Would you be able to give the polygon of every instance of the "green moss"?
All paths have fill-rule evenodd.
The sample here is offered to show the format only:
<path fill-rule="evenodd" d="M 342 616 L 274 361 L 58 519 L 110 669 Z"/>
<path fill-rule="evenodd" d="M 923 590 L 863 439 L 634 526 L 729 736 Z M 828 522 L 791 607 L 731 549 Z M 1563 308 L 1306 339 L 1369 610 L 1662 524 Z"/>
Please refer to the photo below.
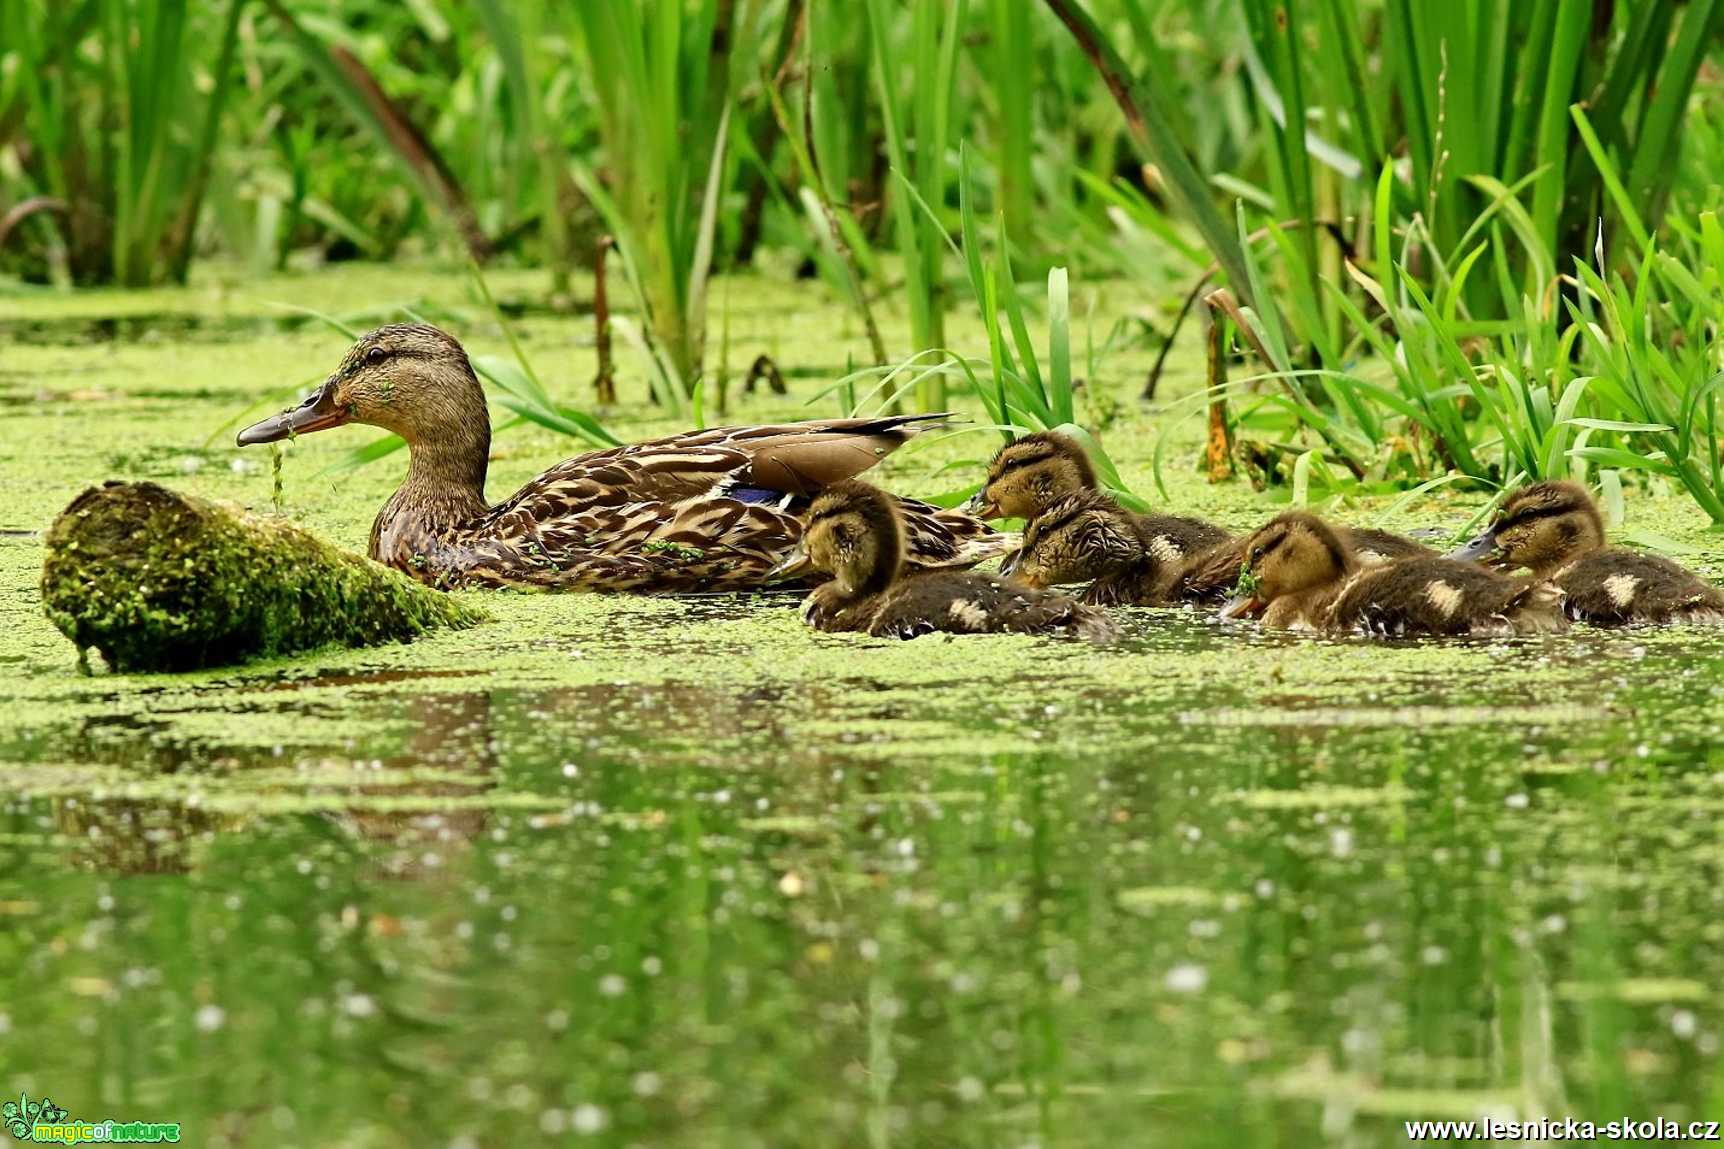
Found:
<path fill-rule="evenodd" d="M 83 492 L 54 523 L 47 536 L 40 593 L 47 616 L 82 651 L 94 647 L 115 670 L 179 670 L 226 664 L 333 644 L 360 646 L 414 638 L 435 627 L 467 627 L 486 617 L 479 609 L 420 585 L 365 558 L 344 552 L 284 522 L 248 515 L 150 483 L 111 483 Z"/>

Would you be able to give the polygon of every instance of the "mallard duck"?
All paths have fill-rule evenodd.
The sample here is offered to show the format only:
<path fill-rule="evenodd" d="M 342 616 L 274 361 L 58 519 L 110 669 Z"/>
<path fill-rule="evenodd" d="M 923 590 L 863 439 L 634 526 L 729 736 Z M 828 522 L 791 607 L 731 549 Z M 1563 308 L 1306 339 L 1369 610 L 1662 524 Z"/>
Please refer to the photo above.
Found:
<path fill-rule="evenodd" d="M 370 557 L 436 586 L 511 585 L 546 589 L 658 592 L 757 588 L 790 551 L 800 536 L 799 517 L 813 491 L 868 469 L 918 431 L 947 417 L 942 415 L 846 419 L 702 430 L 576 456 L 540 475 L 495 506 L 484 497 L 491 431 L 484 392 L 459 341 L 433 326 L 413 324 L 384 326 L 359 339 L 327 381 L 302 404 L 241 431 L 239 445 L 266 443 L 351 423 L 380 426 L 405 438 L 410 455 L 406 479 L 377 515 L 370 537 Z M 902 499 L 907 563 L 914 569 L 962 568 L 1005 552 L 1015 540 L 962 513 Z"/>
<path fill-rule="evenodd" d="M 1503 502 L 1489 528 L 1450 556 L 1484 561 L 1500 566 L 1529 568 L 1535 578 L 1548 581 L 1563 593 L 1564 609 L 1570 618 L 1598 625 L 1683 622 L 1724 623 L 1724 591 L 1667 558 L 1606 545 L 1603 520 L 1590 494 L 1578 483 L 1548 480 L 1519 488 Z"/>
<path fill-rule="evenodd" d="M 1179 515 L 1129 512 L 1100 491 L 1094 467 L 1078 441 L 1056 432 L 1036 432 L 1003 446 L 990 462 L 987 480 L 966 508 L 984 518 L 1013 517 L 1027 519 L 1023 547 L 1006 565 L 1011 576 L 1032 586 L 1095 580 L 1083 600 L 1102 605 L 1156 605 L 1221 602 L 1237 583 L 1244 559 L 1243 540 L 1205 520 Z M 1335 527 L 1358 561 L 1369 564 L 1411 557 L 1437 557 L 1435 550 L 1387 530 Z"/>
<path fill-rule="evenodd" d="M 1028 522 L 1019 551 L 1006 560 L 1002 573 L 1030 587 L 1091 581 L 1082 601 L 1096 605 L 1165 605 L 1179 600 L 1174 591 L 1176 578 L 1189 558 L 1230 537 L 1223 530 L 1200 520 L 1170 515 L 1141 515 L 1126 510 L 1106 494 L 1092 489 L 1061 498 Z"/>
<path fill-rule="evenodd" d="M 1223 608 L 1222 617 L 1261 616 L 1266 626 L 1390 635 L 1507 635 L 1554 631 L 1566 626 L 1558 592 L 1544 583 L 1507 577 L 1470 562 L 1440 557 L 1416 557 L 1363 566 L 1334 529 L 1316 516 L 1290 511 L 1277 517 L 1246 540 L 1246 559 L 1234 595 Z"/>
<path fill-rule="evenodd" d="M 1115 630 L 1106 615 L 1059 594 L 1019 586 L 997 577 L 973 572 L 931 571 L 904 573 L 905 522 L 897 501 L 863 481 L 849 480 L 830 485 L 813 498 L 804 521 L 801 545 L 780 567 L 779 573 L 792 576 L 810 569 L 832 575 L 806 597 L 801 611 L 808 624 L 825 631 L 858 631 L 876 636 L 912 638 L 929 633 L 1066 633 L 1096 641 L 1111 639 Z"/>

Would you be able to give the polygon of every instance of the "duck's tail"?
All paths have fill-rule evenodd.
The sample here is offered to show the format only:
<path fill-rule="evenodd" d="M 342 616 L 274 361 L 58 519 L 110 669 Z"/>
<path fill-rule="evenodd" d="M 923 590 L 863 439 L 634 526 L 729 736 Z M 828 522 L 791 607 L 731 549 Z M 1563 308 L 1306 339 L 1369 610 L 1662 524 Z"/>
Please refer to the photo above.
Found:
<path fill-rule="evenodd" d="M 919 432 L 944 424 L 955 416 L 944 413 L 808 421 L 804 423 L 724 429 L 716 434 L 725 446 L 745 451 L 749 457 L 748 471 L 740 478 L 748 486 L 804 494 L 862 474 Z"/>

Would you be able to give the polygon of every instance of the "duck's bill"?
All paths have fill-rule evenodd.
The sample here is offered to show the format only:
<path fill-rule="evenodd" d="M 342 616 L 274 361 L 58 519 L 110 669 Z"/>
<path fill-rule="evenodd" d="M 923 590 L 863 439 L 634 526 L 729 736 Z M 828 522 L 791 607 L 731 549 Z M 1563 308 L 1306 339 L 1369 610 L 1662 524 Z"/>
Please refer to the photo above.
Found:
<path fill-rule="evenodd" d="M 342 425 L 349 421 L 350 415 L 347 409 L 335 401 L 333 384 L 327 382 L 298 406 L 247 427 L 238 434 L 237 441 L 239 446 L 265 444 Z"/>
<path fill-rule="evenodd" d="M 984 491 L 979 490 L 962 506 L 965 512 L 983 520 L 1001 518 L 1002 514 L 998 506 L 987 498 Z"/>
<path fill-rule="evenodd" d="M 768 581 L 777 581 L 794 577 L 806 573 L 813 567 L 802 544 L 798 543 L 786 557 L 768 572 L 767 577 Z"/>
<path fill-rule="evenodd" d="M 1487 561 L 1497 555 L 1498 547 L 1494 530 L 1487 530 L 1465 544 L 1453 550 L 1446 556 L 1450 559 L 1465 561 Z"/>
<path fill-rule="evenodd" d="M 1232 595 L 1223 604 L 1220 611 L 1220 617 L 1224 619 L 1247 618 L 1254 617 L 1261 613 L 1265 605 L 1254 594 Z"/>

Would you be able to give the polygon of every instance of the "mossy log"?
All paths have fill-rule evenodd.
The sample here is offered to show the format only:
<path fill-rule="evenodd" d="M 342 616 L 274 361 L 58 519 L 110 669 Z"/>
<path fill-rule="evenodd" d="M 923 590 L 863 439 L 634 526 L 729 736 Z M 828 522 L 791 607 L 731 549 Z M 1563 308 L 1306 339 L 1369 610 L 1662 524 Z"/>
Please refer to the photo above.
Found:
<path fill-rule="evenodd" d="M 332 644 L 359 646 L 410 639 L 439 626 L 464 627 L 483 620 L 483 612 L 359 555 L 346 552 L 288 524 L 173 491 L 154 483 L 110 483 L 83 491 L 48 530 L 41 590 L 47 617 L 84 653 L 93 647 L 115 671 L 184 670 L 226 664 Z"/>

